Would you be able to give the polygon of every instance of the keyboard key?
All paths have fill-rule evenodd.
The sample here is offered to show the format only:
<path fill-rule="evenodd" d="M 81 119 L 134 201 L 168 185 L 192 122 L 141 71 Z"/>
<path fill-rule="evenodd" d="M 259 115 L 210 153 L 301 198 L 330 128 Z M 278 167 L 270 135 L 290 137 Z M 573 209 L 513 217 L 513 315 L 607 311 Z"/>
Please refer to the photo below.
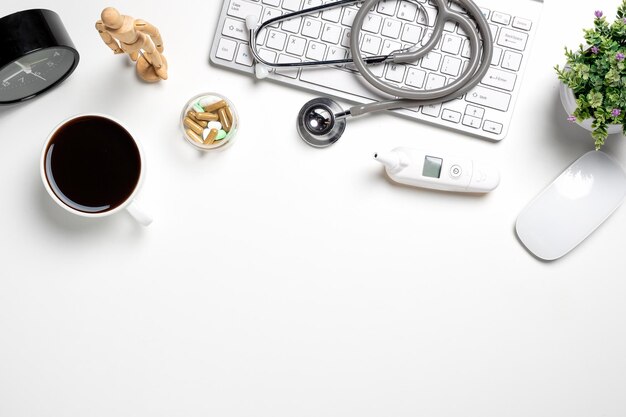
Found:
<path fill-rule="evenodd" d="M 224 38 L 222 38 L 219 43 L 216 53 L 216 56 L 221 59 L 229 61 L 232 61 L 235 55 L 236 50 L 237 46 L 237 42 Z"/>
<path fill-rule="evenodd" d="M 426 11 L 426 15 L 424 14 L 424 10 L 419 9 L 419 15 L 418 13 L 417 21 L 419 24 L 426 25 L 430 27 L 434 27 L 436 19 L 437 13 L 436 9 L 429 7 L 423 7 Z"/>
<path fill-rule="evenodd" d="M 441 48 L 442 51 L 455 55 L 458 55 L 461 47 L 462 42 L 462 38 L 453 35 L 445 34 Z"/>
<path fill-rule="evenodd" d="M 277 7 L 280 6 L 280 0 L 263 0 L 262 3 L 268 5 Z"/>
<path fill-rule="evenodd" d="M 446 78 L 440 75 L 433 73 L 431 73 L 427 76 L 425 89 L 427 90 L 431 90 L 443 87 L 446 83 Z"/>
<path fill-rule="evenodd" d="M 338 44 L 340 40 L 342 31 L 340 26 L 333 25 L 329 24 L 325 24 L 322 35 L 322 40 L 329 43 Z"/>
<path fill-rule="evenodd" d="M 490 24 L 489 27 L 493 37 L 495 40 L 498 32 L 498 26 L 496 25 Z"/>
<path fill-rule="evenodd" d="M 521 32 L 505 28 L 501 28 L 500 35 L 498 38 L 498 45 L 514 49 L 519 51 L 523 51 L 525 49 L 528 38 L 528 34 Z"/>
<path fill-rule="evenodd" d="M 408 43 L 412 44 L 416 44 L 419 42 L 421 35 L 423 29 L 418 26 L 409 24 L 405 24 L 402 34 L 401 40 Z"/>
<path fill-rule="evenodd" d="M 267 39 L 266 44 L 267 47 L 276 50 L 281 51 L 284 49 L 287 35 L 285 33 L 273 30 L 271 30 Z"/>
<path fill-rule="evenodd" d="M 387 73 L 385 77 L 388 80 L 395 82 L 400 83 L 404 80 L 404 76 L 406 71 L 405 65 L 390 64 L 388 68 Z"/>
<path fill-rule="evenodd" d="M 286 52 L 299 56 L 305 55 L 304 53 L 307 41 L 303 38 L 295 36 L 290 36 L 288 42 Z"/>
<path fill-rule="evenodd" d="M 319 6 L 323 4 L 323 0 L 304 0 L 304 3 L 302 7 L 304 9 L 308 9 Z M 319 11 L 318 13 L 314 13 L 306 14 L 309 16 L 316 17 L 316 18 L 320 16 L 320 15 Z"/>
<path fill-rule="evenodd" d="M 247 41 L 249 34 L 244 22 L 242 21 L 226 18 L 224 22 L 224 26 L 222 32 L 223 35 L 241 40 Z"/>
<path fill-rule="evenodd" d="M 471 105 L 467 105 L 465 112 L 466 115 L 470 115 L 470 116 L 482 119 L 483 118 L 485 113 L 485 109 Z"/>
<path fill-rule="evenodd" d="M 511 16 L 507 14 L 496 11 L 494 11 L 491 19 L 493 22 L 498 23 L 504 25 L 509 25 L 509 24 L 511 20 Z"/>
<path fill-rule="evenodd" d="M 503 125 L 499 123 L 488 120 L 486 120 L 484 124 L 483 129 L 484 131 L 499 135 L 500 134 L 501 134 L 503 129 Z"/>
<path fill-rule="evenodd" d="M 399 9 L 397 13 L 397 17 L 403 20 L 414 22 L 416 18 L 418 9 L 418 7 L 414 4 L 406 1 L 402 1 L 399 5 Z"/>
<path fill-rule="evenodd" d="M 357 10 L 353 8 L 346 8 L 342 19 L 342 25 L 346 26 L 351 27 L 357 12 Z"/>
<path fill-rule="evenodd" d="M 415 68 L 410 67 L 407 73 L 407 77 L 405 83 L 410 86 L 420 89 L 423 87 L 426 75 L 426 72 Z"/>
<path fill-rule="evenodd" d="M 290 11 L 297 11 L 301 9 L 301 6 L 302 0 L 283 0 L 283 4 L 282 7 L 287 10 Z"/>
<path fill-rule="evenodd" d="M 239 0 L 231 0 L 229 6 L 226 13 L 230 16 L 242 19 L 247 19 L 245 18 L 251 15 L 256 17 L 258 22 L 260 18 L 262 11 L 262 6 L 247 1 Z"/>
<path fill-rule="evenodd" d="M 276 52 L 268 50 L 269 49 L 260 48 L 258 51 L 259 56 L 264 60 L 267 62 L 271 63 L 276 62 L 276 56 L 277 56 Z M 274 69 L 267 69 L 271 71 Z"/>
<path fill-rule="evenodd" d="M 241 65 L 244 65 L 248 67 L 251 67 L 254 63 L 252 55 L 249 48 L 247 44 L 241 44 L 239 47 L 235 61 L 236 62 Z"/>
<path fill-rule="evenodd" d="M 493 49 L 493 55 L 491 63 L 492 66 L 497 66 L 499 65 L 503 50 L 501 48 L 495 47 Z"/>
<path fill-rule="evenodd" d="M 428 30 L 424 36 L 423 43 L 424 45 L 429 41 L 433 34 L 433 32 L 432 30 Z M 438 40 L 436 45 L 434 49 L 437 50 L 440 48 L 442 42 L 442 38 L 440 37 Z"/>
<path fill-rule="evenodd" d="M 461 113 L 448 109 L 444 109 L 442 113 L 441 118 L 446 121 L 454 123 L 459 123 L 461 120 Z"/>
<path fill-rule="evenodd" d="M 493 68 L 489 68 L 489 69 L 485 76 L 481 81 L 483 84 L 498 88 L 509 91 L 513 91 L 517 77 L 514 73 L 509 72 L 500 70 Z"/>
<path fill-rule="evenodd" d="M 454 22 L 450 21 L 446 21 L 446 22 L 444 25 L 444 31 L 450 32 L 454 32 L 456 29 L 457 24 Z"/>
<path fill-rule="evenodd" d="M 400 32 L 402 27 L 402 23 L 396 20 L 390 19 L 385 19 L 383 25 L 382 31 L 382 35 L 388 37 L 395 39 L 399 38 Z"/>
<path fill-rule="evenodd" d="M 376 55 L 379 53 L 382 42 L 380 38 L 365 34 L 361 46 L 361 50 L 366 53 L 373 54 L 371 55 Z"/>
<path fill-rule="evenodd" d="M 394 16 L 397 6 L 397 1 L 395 0 L 383 0 L 378 3 L 377 10 L 380 13 L 384 15 L 390 16 Z"/>
<path fill-rule="evenodd" d="M 377 64 L 375 65 L 370 65 L 369 68 L 373 75 L 377 77 L 377 78 L 381 78 L 383 75 L 386 64 Z"/>
<path fill-rule="evenodd" d="M 323 61 L 326 51 L 326 45 L 322 43 L 311 41 L 307 49 L 306 57 L 314 61 Z"/>
<path fill-rule="evenodd" d="M 347 51 L 346 49 L 334 46 L 329 46 L 326 58 L 328 60 L 340 60 L 344 59 L 347 55 Z"/>
<path fill-rule="evenodd" d="M 422 58 L 421 63 L 422 68 L 428 69 L 433 71 L 437 71 L 439 68 L 440 62 L 442 57 L 441 54 L 434 52 L 429 52 L 426 56 Z"/>
<path fill-rule="evenodd" d="M 343 8 L 338 7 L 334 8 L 328 9 L 323 12 L 322 13 L 322 19 L 335 23 L 339 23 L 341 17 L 341 13 L 342 9 Z"/>
<path fill-rule="evenodd" d="M 441 72 L 447 75 L 450 75 L 454 77 L 458 76 L 461 66 L 462 61 L 460 59 L 456 58 L 446 55 L 443 60 L 441 68 Z"/>
<path fill-rule="evenodd" d="M 441 111 L 442 105 L 440 104 L 431 104 L 433 105 L 429 105 L 423 106 L 422 111 L 423 114 L 433 117 L 439 117 L 439 115 Z"/>
<path fill-rule="evenodd" d="M 517 17 L 516 16 L 513 20 L 512 26 L 515 28 L 527 31 L 530 31 L 532 26 L 532 22 L 529 20 Z"/>
<path fill-rule="evenodd" d="M 520 68 L 522 59 L 522 55 L 518 53 L 506 50 L 502 62 L 502 67 L 514 71 L 518 71 Z"/>
<path fill-rule="evenodd" d="M 511 95 L 509 94 L 486 88 L 479 85 L 475 87 L 466 94 L 466 101 L 472 103 L 502 111 L 507 111 L 511 100 Z"/>
<path fill-rule="evenodd" d="M 301 34 L 306 37 L 318 39 L 320 35 L 322 23 L 319 20 L 315 20 L 311 18 L 306 18 L 304 22 Z"/>
<path fill-rule="evenodd" d="M 463 125 L 478 129 L 480 128 L 482 121 L 481 119 L 472 116 L 466 115 L 463 118 Z"/>
<path fill-rule="evenodd" d="M 461 53 L 461 56 L 465 58 L 470 58 L 471 54 L 470 53 L 470 41 L 465 39 Z"/>
<path fill-rule="evenodd" d="M 382 18 L 378 15 L 368 14 L 365 19 L 362 29 L 367 32 L 374 33 L 379 33 L 382 22 Z"/>
<path fill-rule="evenodd" d="M 282 12 L 279 10 L 271 8 L 265 8 L 264 12 L 263 13 L 262 21 L 265 22 L 271 19 L 278 17 L 282 15 Z M 278 23 L 271 25 L 271 27 L 275 27 L 278 28 Z"/>
<path fill-rule="evenodd" d="M 393 52 L 400 50 L 403 47 L 400 43 L 388 40 L 384 40 L 382 49 L 380 53 L 382 55 L 388 55 Z"/>
<path fill-rule="evenodd" d="M 351 40 L 350 42 L 351 36 L 351 30 L 349 29 L 344 29 L 342 38 L 341 43 L 341 45 L 347 48 L 350 48 L 351 44 L 350 46 Z"/>
<path fill-rule="evenodd" d="M 290 68 L 276 68 L 275 73 L 289 78 L 296 79 L 300 70 L 299 68 Z M 283 54 L 279 54 L 278 63 L 298 63 L 302 61 L 297 58 Z"/>
<path fill-rule="evenodd" d="M 282 28 L 284 31 L 292 33 L 297 34 L 300 32 L 301 22 L 302 24 L 302 18 L 300 17 L 296 17 L 298 18 L 294 18 L 284 21 L 282 24 Z"/>

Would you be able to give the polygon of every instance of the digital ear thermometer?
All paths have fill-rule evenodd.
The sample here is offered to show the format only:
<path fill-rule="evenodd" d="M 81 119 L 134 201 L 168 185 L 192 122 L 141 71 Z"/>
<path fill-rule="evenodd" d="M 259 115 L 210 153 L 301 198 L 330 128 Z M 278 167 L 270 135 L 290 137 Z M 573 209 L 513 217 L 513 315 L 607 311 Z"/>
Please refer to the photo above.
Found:
<path fill-rule="evenodd" d="M 374 158 L 385 166 L 388 176 L 393 180 L 399 183 L 419 187 L 446 191 L 476 193 L 486 193 L 493 190 L 499 185 L 500 177 L 498 170 L 492 166 L 462 157 L 429 153 L 415 149 L 400 147 L 388 152 L 375 154 Z"/>

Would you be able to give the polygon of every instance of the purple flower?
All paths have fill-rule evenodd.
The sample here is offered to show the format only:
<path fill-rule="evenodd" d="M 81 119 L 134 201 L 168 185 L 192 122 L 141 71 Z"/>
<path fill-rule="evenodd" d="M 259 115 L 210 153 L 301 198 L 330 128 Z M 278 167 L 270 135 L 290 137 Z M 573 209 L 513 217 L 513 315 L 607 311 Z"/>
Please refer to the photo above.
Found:
<path fill-rule="evenodd" d="M 592 54 L 598 54 L 599 52 L 599 48 L 595 45 L 591 47 L 591 50 Z"/>
<path fill-rule="evenodd" d="M 622 21 L 625 25 L 626 24 L 626 17 L 622 19 Z"/>
<path fill-rule="evenodd" d="M 569 116 L 568 116 L 567 120 L 570 122 L 576 122 L 576 120 L 577 120 L 575 116 L 571 115 Z"/>
<path fill-rule="evenodd" d="M 599 10 L 596 10 L 594 14 L 595 14 L 596 18 L 601 18 L 603 16 L 603 12 Z"/>
<path fill-rule="evenodd" d="M 611 114 L 613 117 L 617 117 L 621 115 L 621 110 L 616 108 L 614 108 L 611 113 Z"/>
<path fill-rule="evenodd" d="M 615 59 L 618 61 L 623 61 L 625 59 L 625 55 L 622 53 L 620 52 L 616 54 Z"/>

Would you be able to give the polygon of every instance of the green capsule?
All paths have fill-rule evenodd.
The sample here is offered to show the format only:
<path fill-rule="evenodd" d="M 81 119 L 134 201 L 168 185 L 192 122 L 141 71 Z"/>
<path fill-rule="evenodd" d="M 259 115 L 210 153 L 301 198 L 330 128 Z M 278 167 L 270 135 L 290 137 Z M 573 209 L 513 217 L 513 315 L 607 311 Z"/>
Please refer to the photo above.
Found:
<path fill-rule="evenodd" d="M 199 103 L 195 103 L 193 106 L 193 108 L 196 112 L 200 113 L 204 113 L 204 109 Z"/>
<path fill-rule="evenodd" d="M 227 135 L 227 132 L 224 130 L 220 130 L 217 135 L 216 140 L 220 140 L 224 139 Z"/>

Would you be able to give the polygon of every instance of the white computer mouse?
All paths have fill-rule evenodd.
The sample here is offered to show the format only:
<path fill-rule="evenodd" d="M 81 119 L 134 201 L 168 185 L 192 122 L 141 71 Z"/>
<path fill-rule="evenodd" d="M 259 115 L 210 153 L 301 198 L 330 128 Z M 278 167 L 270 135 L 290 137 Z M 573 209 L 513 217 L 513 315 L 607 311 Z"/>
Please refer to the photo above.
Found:
<path fill-rule="evenodd" d="M 581 243 L 621 205 L 626 195 L 626 175 L 620 165 L 605 153 L 598 151 L 591 151 L 582 156 L 569 167 L 525 208 L 519 216 L 516 223 L 516 231 L 519 238 L 529 251 L 543 260 L 555 260 L 565 255 Z"/>

